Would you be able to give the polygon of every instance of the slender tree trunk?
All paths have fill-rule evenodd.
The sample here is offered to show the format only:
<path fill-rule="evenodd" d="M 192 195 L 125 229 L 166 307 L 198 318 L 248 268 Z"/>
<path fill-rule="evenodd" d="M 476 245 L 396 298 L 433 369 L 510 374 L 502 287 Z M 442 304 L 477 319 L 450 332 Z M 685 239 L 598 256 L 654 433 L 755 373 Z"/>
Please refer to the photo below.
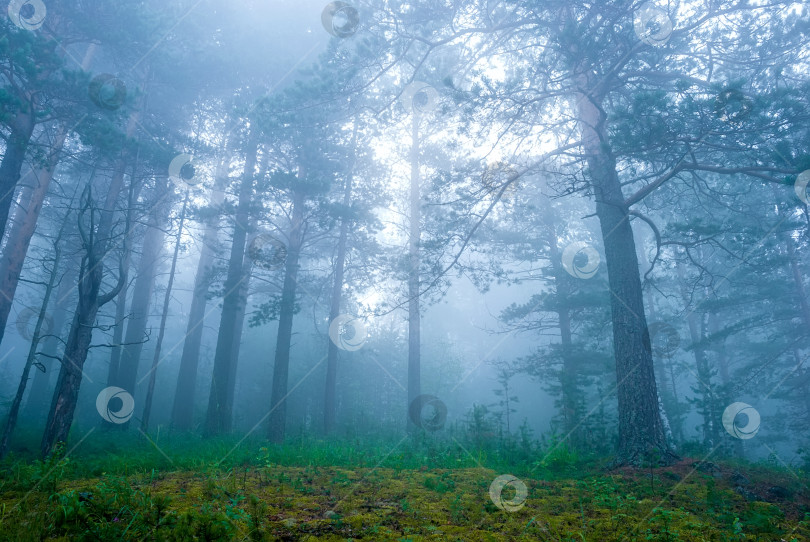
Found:
<path fill-rule="evenodd" d="M 218 334 L 205 428 L 206 434 L 211 435 L 230 432 L 232 425 L 232 413 L 229 409 L 228 392 L 230 384 L 233 344 L 238 339 L 235 335 L 235 324 L 240 304 L 240 287 L 244 278 L 242 269 L 246 244 L 247 228 L 250 217 L 250 208 L 256 171 L 258 144 L 255 134 L 249 134 L 245 163 L 235 218 L 232 242 L 227 276 L 224 286 L 225 291 Z"/>
<path fill-rule="evenodd" d="M 341 308 L 345 261 L 346 257 L 348 232 L 350 222 L 349 218 L 344 216 L 341 220 L 335 263 L 334 278 L 332 288 L 329 319 L 330 323 L 339 316 Z M 327 342 L 328 349 L 327 356 L 327 369 L 324 400 L 324 428 L 326 435 L 334 432 L 336 416 L 336 390 L 338 347 L 330 338 Z M 352 183 L 352 176 L 348 175 L 344 190 L 343 205 L 347 211 L 351 203 Z"/>
<path fill-rule="evenodd" d="M 716 440 L 716 420 L 714 408 L 715 399 L 711 383 L 711 374 L 705 348 L 703 344 L 705 337 L 705 316 L 691 311 L 687 317 L 687 321 L 697 372 L 697 384 L 701 399 L 701 408 L 703 419 L 703 442 L 704 446 L 711 448 Z M 682 269 L 678 266 L 678 273 L 681 285 L 683 299 L 688 302 L 688 294 L 685 290 L 684 278 Z"/>
<path fill-rule="evenodd" d="M 561 263 L 561 254 L 557 245 L 557 237 L 553 221 L 549 220 L 546 224 L 546 241 L 549 246 L 549 255 L 554 276 L 555 291 L 557 300 L 556 307 L 560 332 L 561 353 L 563 365 L 560 377 L 562 414 L 565 434 L 571 445 L 576 447 L 580 440 L 575 432 L 579 422 L 577 414 L 577 397 L 579 393 L 577 382 L 577 374 L 578 370 L 573 361 L 573 346 L 570 311 L 564 300 L 570 293 L 570 287 L 569 280 Z M 546 216 L 550 217 L 553 210 L 547 209 Z"/>
<path fill-rule="evenodd" d="M 134 397 L 136 393 L 137 375 L 148 323 L 149 313 L 159 260 L 163 251 L 165 236 L 164 227 L 166 220 L 167 204 L 163 201 L 168 179 L 162 178 L 163 184 L 158 187 L 156 196 L 158 200 L 151 211 L 144 239 L 136 278 L 133 287 L 133 293 L 120 361 L 115 380 L 111 381 L 114 385 L 125 389 Z M 126 428 L 128 423 L 116 427 Z"/>
<path fill-rule="evenodd" d="M 421 393 L 421 340 L 420 336 L 421 326 L 420 303 L 420 273 L 421 201 L 419 162 L 419 152 L 418 115 L 414 109 L 412 120 L 412 140 L 410 156 L 411 175 L 410 184 L 409 241 L 408 316 L 408 403 L 405 411 L 410 412 L 410 406 Z M 408 428 L 413 431 L 416 426 L 408 415 Z"/>
<path fill-rule="evenodd" d="M 230 370 L 227 394 L 227 410 L 232 413 L 234 405 L 237 372 L 246 312 L 246 303 L 248 298 L 251 275 L 252 261 L 250 257 L 249 251 L 245 251 L 242 269 L 243 276 L 239 288 L 239 300 L 240 300 L 234 320 L 234 335 L 235 339 L 232 346 Z"/>
<path fill-rule="evenodd" d="M 128 230 L 125 234 L 122 257 L 123 261 L 122 267 L 124 271 L 123 280 L 123 286 L 117 296 L 116 303 L 115 321 L 113 331 L 113 337 L 107 381 L 107 386 L 116 386 L 119 380 L 119 371 L 123 346 L 123 338 L 126 320 L 126 306 L 129 289 L 129 270 L 131 266 L 132 249 L 131 244 L 133 232 Z M 129 193 L 129 204 L 131 208 L 137 198 L 138 188 L 142 184 L 134 182 L 137 166 L 133 167 Z"/>
<path fill-rule="evenodd" d="M 43 298 L 26 361 L 16 394 L 11 404 L 4 431 L 0 441 L 0 459 L 4 458 L 8 450 L 11 437 L 15 429 L 18 415 L 28 381 L 30 371 L 36 360 L 37 350 L 50 299 L 59 271 L 61 252 L 60 241 L 64 230 L 63 226 L 54 242 L 54 248 L 53 265 Z"/>
<path fill-rule="evenodd" d="M 175 430 L 186 431 L 192 428 L 200 349 L 202 340 L 209 287 L 211 283 L 216 245 L 218 236 L 219 214 L 206 219 L 201 249 L 196 272 L 192 299 L 178 376 L 172 414 L 172 423 Z M 226 149 L 219 161 L 215 178 L 215 185 L 208 205 L 214 209 L 220 208 L 224 200 L 224 189 L 228 179 L 228 163 L 230 158 Z"/>
<path fill-rule="evenodd" d="M 577 95 L 577 106 L 586 161 L 596 200 L 596 212 L 602 231 L 611 298 L 614 355 L 616 361 L 617 381 L 619 440 L 616 460 L 617 464 L 639 464 L 656 456 L 660 462 L 669 462 L 673 457 L 668 447 L 661 417 L 648 330 L 644 309 L 639 267 L 634 237 L 616 168 L 616 162 L 609 149 L 606 116 L 599 97 L 580 90 Z M 592 89 L 586 70 L 579 79 L 579 89 Z"/>
<path fill-rule="evenodd" d="M 293 202 L 292 219 L 282 292 L 274 365 L 270 414 L 269 419 L 269 439 L 275 443 L 280 443 L 284 440 L 286 427 L 286 407 L 291 341 L 300 253 L 303 241 L 303 222 L 305 199 L 304 192 L 296 189 L 293 193 Z M 303 166 L 299 166 L 299 178 L 303 181 L 305 177 Z"/>
<path fill-rule="evenodd" d="M 110 355 L 110 361 L 107 379 L 107 385 L 112 386 L 116 385 L 119 379 L 118 373 L 120 366 L 121 355 L 123 348 L 123 340 L 126 318 L 126 303 L 129 290 L 129 282 L 127 277 L 125 277 L 123 286 L 116 299 L 116 304 L 115 321 L 113 330 L 112 345 Z M 123 256 L 123 267 L 127 276 L 131 263 L 131 250 L 126 250 Z"/>
<path fill-rule="evenodd" d="M 53 360 L 56 356 L 62 344 L 60 338 L 67 319 L 68 306 L 72 299 L 72 293 L 75 287 L 81 260 L 77 259 L 68 263 L 61 277 L 52 314 L 52 329 L 49 335 L 42 338 L 42 355 L 40 362 L 45 369 L 36 371 L 33 380 L 24 411 L 24 416 L 30 420 L 41 420 L 49 403 L 49 395 L 53 370 Z"/>
<path fill-rule="evenodd" d="M 163 342 L 166 323 L 174 280 L 178 256 L 180 251 L 181 241 L 189 196 L 186 194 L 181 212 L 176 241 L 175 245 L 162 309 L 160 325 L 151 367 L 147 391 L 141 423 L 141 431 L 145 433 L 148 431 L 155 386 L 157 369 L 160 362 L 161 347 Z"/>

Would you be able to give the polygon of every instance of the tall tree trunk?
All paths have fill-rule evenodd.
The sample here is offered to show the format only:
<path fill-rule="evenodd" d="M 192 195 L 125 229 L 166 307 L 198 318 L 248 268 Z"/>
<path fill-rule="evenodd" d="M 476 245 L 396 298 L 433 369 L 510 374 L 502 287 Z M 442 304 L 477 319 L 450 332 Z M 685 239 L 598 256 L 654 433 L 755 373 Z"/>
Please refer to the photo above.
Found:
<path fill-rule="evenodd" d="M 577 93 L 577 106 L 585 157 L 596 200 L 596 213 L 599 220 L 603 238 L 611 297 L 613 344 L 617 375 L 619 441 L 616 460 L 618 464 L 639 464 L 655 456 L 662 462 L 672 461 L 673 456 L 668 447 L 661 417 L 648 330 L 644 309 L 639 267 L 634 238 L 617 171 L 615 159 L 610 151 L 605 112 L 601 106 L 602 98 L 584 90 Z M 580 90 L 593 88 L 586 70 L 578 81 Z"/>
<path fill-rule="evenodd" d="M 115 379 L 111 381 L 113 385 L 120 387 L 128 391 L 133 397 L 136 395 L 137 375 L 149 318 L 149 312 L 159 260 L 163 251 L 165 236 L 164 228 L 166 221 L 167 206 L 165 202 L 164 191 L 171 189 L 166 186 L 168 180 L 164 177 L 157 188 L 156 198 L 158 198 L 150 213 L 150 218 L 144 238 L 137 274 L 133 287 L 132 300 L 122 349 L 120 362 Z M 128 424 L 120 424 L 120 428 L 126 428 Z"/>
<path fill-rule="evenodd" d="M 192 427 L 200 349 L 202 340 L 207 302 L 213 267 L 220 220 L 219 213 L 206 219 L 201 249 L 196 272 L 192 299 L 178 376 L 172 414 L 172 423 L 174 428 L 181 431 L 187 431 Z M 209 206 L 214 209 L 219 209 L 224 201 L 224 189 L 228 180 L 228 164 L 230 157 L 226 149 L 218 164 L 215 176 L 215 185 L 209 201 Z"/>
<path fill-rule="evenodd" d="M 206 434 L 211 435 L 229 432 L 232 426 L 232 413 L 229 409 L 228 392 L 230 385 L 233 343 L 237 340 L 235 326 L 240 304 L 240 286 L 244 278 L 242 270 L 245 250 L 247 232 L 257 159 L 258 143 L 255 132 L 248 135 L 245 164 L 234 223 L 233 237 L 226 280 L 224 286 L 225 291 L 215 353 L 214 363 L 205 428 Z"/>
<path fill-rule="evenodd" d="M 34 113 L 34 106 L 32 101 L 26 101 L 22 109 L 17 112 L 11 123 L 11 129 L 6 142 L 5 152 L 0 163 L 0 240 L 4 237 L 15 189 L 20 178 L 25 157 L 36 123 Z"/>
<path fill-rule="evenodd" d="M 293 200 L 292 221 L 282 290 L 272 385 L 271 408 L 269 416 L 269 437 L 272 442 L 279 443 L 284 440 L 286 427 L 286 409 L 291 341 L 300 253 L 303 241 L 303 222 L 305 199 L 304 191 L 298 190 L 293 190 Z M 306 178 L 303 166 L 299 166 L 299 177 L 302 181 Z"/>
<path fill-rule="evenodd" d="M 10 226 L 8 239 L 0 258 L 0 342 L 2 342 L 18 284 L 21 270 L 27 254 L 28 249 L 36 227 L 38 217 L 47 193 L 67 131 L 63 126 L 62 134 L 57 134 L 54 148 L 46 159 L 48 165 L 31 171 L 27 176 L 32 178 L 35 186 L 23 188 L 24 194 L 22 200 L 28 205 L 19 207 L 15 216 L 16 220 Z"/>
<path fill-rule="evenodd" d="M 19 411 L 28 381 L 30 372 L 36 360 L 37 351 L 52 292 L 58 275 L 62 250 L 60 244 L 64 228 L 64 224 L 53 244 L 54 248 L 53 265 L 43 298 L 26 361 L 16 394 L 11 404 L 4 431 L 0 440 L 0 459 L 4 458 L 9 447 L 11 437 L 14 431 Z"/>
<path fill-rule="evenodd" d="M 341 220 L 334 271 L 334 280 L 332 288 L 329 319 L 330 323 L 339 316 L 341 308 L 345 261 L 346 257 L 348 232 L 350 221 L 345 215 Z M 334 432 L 336 416 L 336 389 L 337 369 L 338 347 L 330 338 L 327 342 L 328 347 L 327 358 L 327 367 L 324 400 L 324 428 L 326 435 Z M 343 199 L 343 207 L 346 212 L 351 204 L 352 182 L 352 174 L 346 177 Z"/>
<path fill-rule="evenodd" d="M 557 245 L 557 236 L 552 223 L 548 223 L 546 232 L 549 249 L 549 255 L 554 275 L 555 292 L 557 300 L 556 307 L 560 332 L 560 339 L 562 363 L 562 371 L 560 375 L 561 397 L 561 402 L 565 435 L 571 445 L 576 447 L 581 439 L 574 433 L 579 423 L 577 413 L 577 397 L 579 393 L 577 382 L 577 374 L 578 370 L 573 360 L 573 346 L 570 311 L 564 300 L 570 294 L 569 279 L 561 264 L 561 254 Z"/>
<path fill-rule="evenodd" d="M 239 288 L 239 303 L 234 320 L 234 335 L 235 339 L 232 346 L 230 370 L 228 382 L 227 399 L 227 410 L 233 414 L 237 372 L 246 312 L 246 304 L 249 293 L 251 274 L 252 262 L 249 251 L 245 251 L 242 269 L 242 277 Z"/>
<path fill-rule="evenodd" d="M 176 266 L 181 244 L 183 229 L 189 196 L 186 194 L 180 216 L 177 235 L 162 310 L 159 330 L 154 352 L 147 391 L 141 423 L 141 431 L 145 433 L 148 431 L 155 386 L 157 369 L 160 362 L 161 349 L 164 336 L 165 329 L 172 289 L 175 277 Z"/>
<path fill-rule="evenodd" d="M 412 139 L 410 155 L 411 176 L 410 183 L 409 236 L 408 318 L 408 403 L 406 407 L 406 412 L 410 413 L 410 406 L 421 393 L 421 350 L 420 279 L 421 196 L 420 188 L 418 115 L 415 109 L 412 113 Z M 417 427 L 408 415 L 408 429 L 413 430 Z"/>
<path fill-rule="evenodd" d="M 58 442 L 66 442 L 75 412 L 84 366 L 90 345 L 97 312 L 102 305 L 113 299 L 123 285 L 120 272 L 118 285 L 106 294 L 100 295 L 100 289 L 104 274 L 104 259 L 109 249 L 116 205 L 122 188 L 124 175 L 125 158 L 121 158 L 114 171 L 100 215 L 97 227 L 93 228 L 94 219 L 88 219 L 89 229 L 81 228 L 86 252 L 80 270 L 77 306 L 61 362 L 61 366 L 41 444 L 41 454 L 47 457 Z M 94 215 L 97 211 L 89 185 L 82 200 L 79 222 L 83 220 L 82 213 Z M 132 114 L 126 136 L 131 137 L 137 121 L 137 115 Z"/>

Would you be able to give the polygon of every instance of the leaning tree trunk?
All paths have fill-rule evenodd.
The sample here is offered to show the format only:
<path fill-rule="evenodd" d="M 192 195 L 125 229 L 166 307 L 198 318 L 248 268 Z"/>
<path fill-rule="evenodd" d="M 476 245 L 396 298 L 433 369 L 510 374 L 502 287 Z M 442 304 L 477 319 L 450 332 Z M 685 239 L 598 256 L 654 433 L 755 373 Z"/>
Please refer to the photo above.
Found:
<path fill-rule="evenodd" d="M 21 171 L 36 121 L 34 115 L 32 102 L 25 102 L 24 108 L 17 113 L 12 121 L 10 133 L 6 139 L 5 153 L 0 164 L 0 240 L 3 239 L 11 207 L 14 197 L 14 192 L 21 175 Z"/>
<path fill-rule="evenodd" d="M 286 427 L 286 403 L 288 388 L 289 365 L 293 320 L 295 309 L 296 290 L 300 253 L 303 241 L 303 222 L 305 198 L 303 191 L 296 189 L 293 193 L 293 202 L 292 219 L 280 307 L 272 386 L 271 407 L 269 415 L 269 437 L 272 442 L 279 443 L 284 440 Z M 299 177 L 303 182 L 305 173 L 299 168 Z"/>
<path fill-rule="evenodd" d="M 602 232 L 610 290 L 613 336 L 613 347 L 616 364 L 619 436 L 616 463 L 637 465 L 654 457 L 660 462 L 669 462 L 673 457 L 669 449 L 661 417 L 650 342 L 644 308 L 639 266 L 634 238 L 614 158 L 609 147 L 605 113 L 602 107 L 602 98 L 591 94 L 586 89 L 593 88 L 586 74 L 578 80 L 580 90 L 577 94 L 577 108 L 586 162 L 596 201 L 596 212 Z"/>
<path fill-rule="evenodd" d="M 119 364 L 115 378 L 109 380 L 113 385 L 125 389 L 134 397 L 136 393 L 138 369 L 145 339 L 149 316 L 149 312 L 158 264 L 164 245 L 165 234 L 164 229 L 166 209 L 165 195 L 169 189 L 166 185 L 167 180 L 164 176 L 163 183 L 158 186 L 156 196 L 158 198 L 151 212 L 144 239 L 137 274 L 133 288 L 132 300 Z M 119 425 L 123 429 L 129 427 L 127 423 Z"/>
<path fill-rule="evenodd" d="M 13 300 L 15 296 L 21 270 L 41 211 L 55 171 L 61 157 L 64 144 L 69 133 L 68 120 L 57 121 L 50 148 L 41 165 L 33 168 L 24 177 L 33 179 L 33 186 L 26 186 L 21 200 L 24 205 L 19 207 L 15 214 L 16 220 L 10 231 L 0 259 L 0 343 L 3 339 Z M 89 46 L 82 63 L 82 69 L 87 70 L 96 48 L 94 44 Z M 48 129 L 42 131 L 42 138 L 47 138 Z M 0 187 L 0 194 L 12 195 Z M 5 226 L 6 219 L 0 218 Z M 0 239 L 2 239 L 2 230 L 0 230 Z M 8 165 L 12 169 L 17 166 Z"/>
<path fill-rule="evenodd" d="M 230 385 L 233 345 L 237 339 L 235 326 L 240 304 L 240 287 L 244 279 L 243 266 L 247 232 L 257 159 L 258 145 L 256 135 L 251 133 L 248 140 L 244 170 L 239 193 L 227 276 L 224 286 L 225 290 L 216 347 L 205 429 L 206 434 L 212 435 L 231 431 L 233 414 L 229 408 L 228 393 Z"/>
<path fill-rule="evenodd" d="M 143 413 L 141 423 L 141 431 L 145 433 L 148 431 L 156 380 L 157 369 L 160 362 L 161 349 L 163 341 L 168 312 L 175 275 L 176 267 L 181 244 L 183 229 L 189 196 L 186 194 L 180 216 L 177 235 L 163 304 L 158 335 L 155 347 Z"/>
<path fill-rule="evenodd" d="M 341 221 L 335 264 L 334 279 L 332 288 L 329 319 L 330 323 L 339 316 L 341 307 L 348 233 L 350 221 L 348 217 L 344 216 Z M 336 388 L 338 347 L 331 339 L 327 341 L 328 346 L 327 359 L 327 369 L 324 399 L 324 428 L 326 435 L 334 431 L 336 416 Z M 343 204 L 344 212 L 347 212 L 351 203 L 352 183 L 352 176 L 348 175 L 346 182 L 343 198 Z"/>
<path fill-rule="evenodd" d="M 212 278 L 215 250 L 218 236 L 219 212 L 209 217 L 206 221 L 195 278 L 192 298 L 177 381 L 172 414 L 172 425 L 176 430 L 187 431 L 192 427 L 200 349 L 202 340 L 209 288 Z M 224 200 L 224 188 L 227 182 L 228 161 L 230 157 L 226 151 L 220 159 L 215 177 L 215 184 L 208 207 L 219 210 Z"/>
<path fill-rule="evenodd" d="M 412 115 L 412 141 L 410 155 L 411 176 L 410 183 L 409 244 L 408 311 L 408 401 L 406 412 L 410 413 L 410 406 L 421 393 L 421 341 L 420 336 L 421 326 L 420 303 L 420 271 L 421 203 L 419 161 L 419 141 L 418 126 L 419 116 L 414 108 Z M 409 415 L 407 421 L 407 426 L 411 431 L 417 427 Z"/>
<path fill-rule="evenodd" d="M 85 226 L 80 228 L 86 252 L 80 268 L 77 306 L 62 358 L 60 370 L 41 444 L 41 454 L 47 457 L 58 442 L 66 442 L 74 415 L 83 373 L 83 367 L 87 357 L 97 313 L 101 306 L 113 299 L 123 285 L 120 272 L 118 284 L 108 294 L 100 295 L 100 289 L 104 275 L 104 259 L 109 248 L 116 205 L 123 185 L 124 165 L 122 157 L 111 180 L 97 227 L 95 216 L 97 212 L 89 185 L 83 197 L 79 219 L 80 223 L 85 218 L 82 214 L 91 213 L 88 219 L 89 229 Z M 126 134 L 131 137 L 137 119 L 133 113 Z"/>
<path fill-rule="evenodd" d="M 50 300 L 59 270 L 61 255 L 61 248 L 60 244 L 64 228 L 64 224 L 53 244 L 54 248 L 53 265 L 43 298 L 26 361 L 17 391 L 9 410 L 4 431 L 0 440 L 0 459 L 4 458 L 8 450 L 11 437 L 14 432 L 19 411 L 28 381 L 30 372 L 36 360 L 37 351 Z"/>

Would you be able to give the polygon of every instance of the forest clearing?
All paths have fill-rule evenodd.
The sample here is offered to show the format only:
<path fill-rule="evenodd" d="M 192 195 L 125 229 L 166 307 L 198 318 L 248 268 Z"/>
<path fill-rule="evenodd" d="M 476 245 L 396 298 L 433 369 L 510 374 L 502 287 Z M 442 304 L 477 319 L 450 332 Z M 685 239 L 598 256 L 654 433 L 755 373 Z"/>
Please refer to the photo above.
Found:
<path fill-rule="evenodd" d="M 810 5 L 790 0 L 237 0 L 8 0 L 0 17 L 0 540 L 302 540 L 797 541 L 810 538 Z"/>

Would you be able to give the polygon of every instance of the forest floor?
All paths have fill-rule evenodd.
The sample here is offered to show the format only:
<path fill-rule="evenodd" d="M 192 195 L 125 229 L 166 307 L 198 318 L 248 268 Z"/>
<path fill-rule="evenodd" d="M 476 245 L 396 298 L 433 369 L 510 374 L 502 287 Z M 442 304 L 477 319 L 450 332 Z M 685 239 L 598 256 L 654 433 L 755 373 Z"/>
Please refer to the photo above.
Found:
<path fill-rule="evenodd" d="M 0 540 L 154 540 L 387 541 L 499 541 L 503 540 L 582 541 L 654 540 L 659 541 L 810 541 L 810 493 L 802 478 L 785 469 L 755 464 L 710 463 L 688 458 L 667 468 L 602 470 L 568 466 L 564 469 L 515 472 L 527 489 L 525 500 L 507 484 L 497 507 L 489 490 L 495 477 L 508 473 L 481 467 L 438 468 L 398 461 L 406 467 L 389 467 L 389 458 L 378 466 L 325 466 L 325 456 L 315 461 L 298 456 L 306 466 L 282 465 L 264 448 L 260 460 L 241 460 L 228 465 L 201 462 L 195 467 L 148 469 L 142 464 L 118 464 L 119 470 L 91 475 L 85 465 L 77 469 L 71 458 L 5 463 L 0 480 Z"/>

